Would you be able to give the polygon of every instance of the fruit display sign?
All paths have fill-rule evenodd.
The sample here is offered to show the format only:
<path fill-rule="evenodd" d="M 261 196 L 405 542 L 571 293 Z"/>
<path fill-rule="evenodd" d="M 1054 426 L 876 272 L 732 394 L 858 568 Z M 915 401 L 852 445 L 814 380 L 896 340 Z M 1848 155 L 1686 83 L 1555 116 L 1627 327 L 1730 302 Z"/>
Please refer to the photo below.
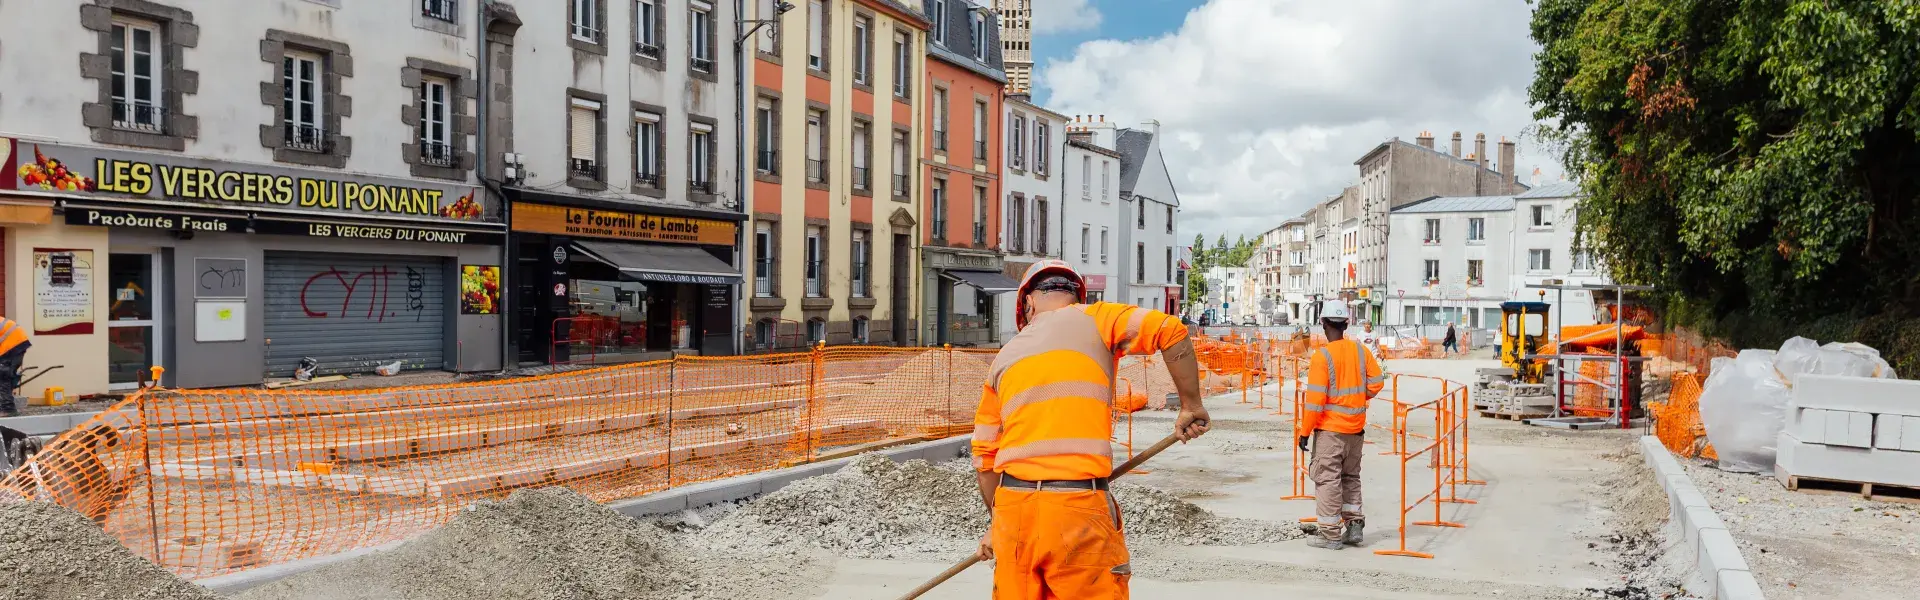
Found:
<path fill-rule="evenodd" d="M 500 303 L 500 270 L 499 266 L 477 265 L 463 265 L 461 269 L 461 314 L 480 315 L 498 314 Z"/>
<path fill-rule="evenodd" d="M 0 187 L 113 199 L 149 199 L 243 209 L 277 209 L 337 216 L 374 215 L 436 221 L 477 221 L 495 213 L 473 186 L 447 182 L 352 175 L 112 149 L 0 140 L 22 155 L 12 159 L 18 166 L 0 174 Z"/>

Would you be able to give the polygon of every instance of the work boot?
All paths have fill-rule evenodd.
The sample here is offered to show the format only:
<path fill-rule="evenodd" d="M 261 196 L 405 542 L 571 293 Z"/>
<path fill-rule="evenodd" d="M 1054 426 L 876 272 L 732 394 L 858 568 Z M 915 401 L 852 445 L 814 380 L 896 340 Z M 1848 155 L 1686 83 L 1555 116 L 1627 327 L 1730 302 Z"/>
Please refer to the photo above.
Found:
<path fill-rule="evenodd" d="M 1343 543 L 1339 540 L 1334 540 L 1316 535 L 1306 544 L 1311 547 L 1332 550 L 1339 550 L 1343 548 Z"/>
<path fill-rule="evenodd" d="M 1342 540 L 1343 544 L 1358 546 L 1363 540 L 1363 528 L 1365 523 L 1363 519 L 1353 519 L 1348 521 L 1344 530 Z"/>

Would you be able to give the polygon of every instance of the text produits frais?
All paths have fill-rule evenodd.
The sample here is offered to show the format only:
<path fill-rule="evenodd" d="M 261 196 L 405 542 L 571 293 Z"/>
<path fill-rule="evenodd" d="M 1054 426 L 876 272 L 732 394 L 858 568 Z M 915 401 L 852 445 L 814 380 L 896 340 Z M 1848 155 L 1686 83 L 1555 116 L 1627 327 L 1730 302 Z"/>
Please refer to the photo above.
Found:
<path fill-rule="evenodd" d="M 95 163 L 99 191 L 147 196 L 156 192 L 169 199 L 202 200 L 269 204 L 289 207 L 350 210 L 408 215 L 437 216 L 445 191 L 394 185 L 366 184 L 344 181 L 166 165 L 133 161 L 97 159 Z"/>
<path fill-rule="evenodd" d="M 682 234 L 699 234 L 699 223 L 693 220 L 657 217 L 615 212 L 601 212 L 589 210 L 568 210 L 567 217 L 569 224 L 582 226 Z"/>

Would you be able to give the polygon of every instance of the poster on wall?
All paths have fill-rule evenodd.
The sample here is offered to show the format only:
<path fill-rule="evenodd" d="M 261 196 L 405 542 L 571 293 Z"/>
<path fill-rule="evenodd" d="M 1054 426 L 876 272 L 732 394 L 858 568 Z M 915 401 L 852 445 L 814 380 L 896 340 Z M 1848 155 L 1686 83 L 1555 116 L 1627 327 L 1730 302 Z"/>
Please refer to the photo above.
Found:
<path fill-rule="evenodd" d="M 36 248 L 34 252 L 34 332 L 39 335 L 65 335 L 90 334 L 94 332 L 92 285 L 93 255 L 91 250 L 46 249 Z"/>
<path fill-rule="evenodd" d="M 476 265 L 463 265 L 461 269 L 461 314 L 480 315 L 498 314 L 500 302 L 500 270 L 498 266 Z"/>

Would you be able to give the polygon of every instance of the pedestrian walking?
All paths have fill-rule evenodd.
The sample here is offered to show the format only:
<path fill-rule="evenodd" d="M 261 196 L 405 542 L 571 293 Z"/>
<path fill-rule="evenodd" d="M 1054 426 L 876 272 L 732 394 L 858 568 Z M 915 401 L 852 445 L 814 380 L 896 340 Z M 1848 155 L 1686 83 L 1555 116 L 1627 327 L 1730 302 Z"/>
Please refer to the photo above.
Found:
<path fill-rule="evenodd" d="M 1446 331 L 1443 340 L 1443 351 L 1449 354 L 1458 353 L 1457 336 L 1455 327 L 1453 323 L 1448 323 Z"/>

